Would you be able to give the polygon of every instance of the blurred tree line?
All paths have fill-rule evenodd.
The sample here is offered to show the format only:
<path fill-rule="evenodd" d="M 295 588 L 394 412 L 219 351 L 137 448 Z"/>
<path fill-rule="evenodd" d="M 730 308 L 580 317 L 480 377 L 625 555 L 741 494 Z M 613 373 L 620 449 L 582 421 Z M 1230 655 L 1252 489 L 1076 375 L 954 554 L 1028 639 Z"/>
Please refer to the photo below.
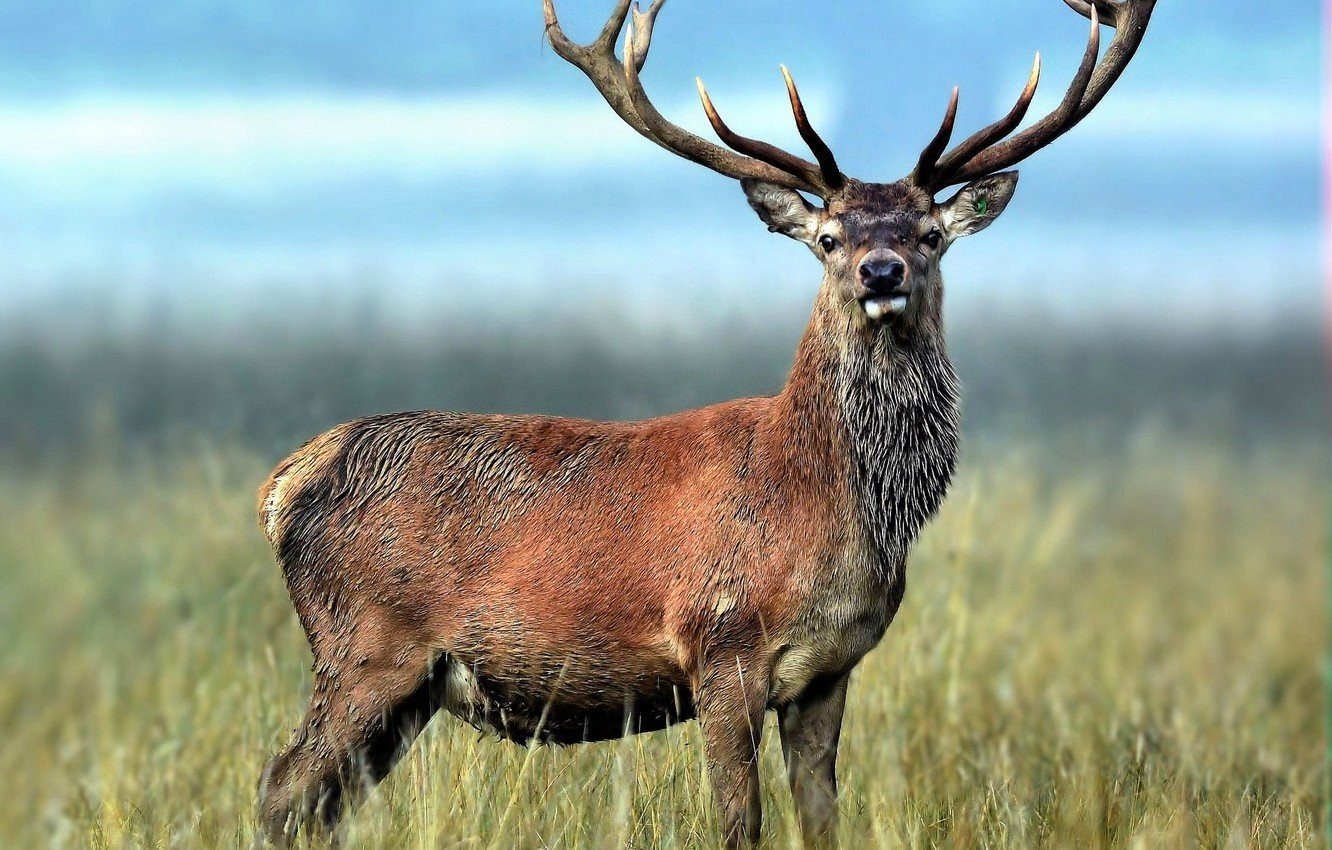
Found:
<path fill-rule="evenodd" d="M 805 318 L 791 311 L 756 322 L 716 316 L 690 324 L 637 321 L 610 309 L 565 315 L 417 317 L 410 332 L 372 310 L 317 318 L 283 317 L 216 328 L 163 311 L 127 323 L 100 316 L 95 310 L 10 321 L 0 336 L 0 459 L 23 466 L 94 451 L 161 450 L 205 439 L 243 446 L 275 457 L 334 423 L 377 412 L 422 408 L 535 413 L 622 419 L 646 417 L 735 397 L 776 392 L 784 379 Z M 1047 321 L 972 320 L 950 327 L 949 346 L 964 383 L 965 433 L 971 441 L 1068 439 L 1109 450 L 1149 431 L 1189 434 L 1246 446 L 1277 440 L 1322 440 L 1326 398 L 1322 343 L 1316 327 L 1227 334 L 1063 325 Z"/>

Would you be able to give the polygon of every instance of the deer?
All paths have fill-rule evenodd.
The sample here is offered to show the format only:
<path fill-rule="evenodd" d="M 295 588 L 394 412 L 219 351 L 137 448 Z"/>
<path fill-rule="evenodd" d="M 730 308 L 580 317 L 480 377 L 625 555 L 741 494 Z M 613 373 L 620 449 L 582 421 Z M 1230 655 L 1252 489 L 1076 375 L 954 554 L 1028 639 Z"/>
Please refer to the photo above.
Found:
<path fill-rule="evenodd" d="M 741 399 L 642 421 L 604 422 L 531 415 L 487 415 L 423 411 L 374 416 L 339 425 L 314 438 L 277 465 L 258 492 L 258 512 L 311 650 L 313 685 L 305 718 L 259 778 L 259 822 L 267 838 L 282 844 L 302 831 L 331 833 L 350 808 L 385 777 L 440 708 L 501 739 L 524 745 L 584 743 L 649 732 L 694 719 L 700 724 L 711 791 L 727 847 L 752 845 L 761 835 L 758 756 L 766 713 L 773 710 L 801 834 L 809 844 L 835 841 L 839 739 L 852 671 L 884 635 L 905 596 L 907 552 L 944 499 L 958 459 L 960 386 L 944 344 L 941 260 L 956 240 L 987 228 L 1008 206 L 1018 181 L 1013 166 L 1069 131 L 1095 108 L 1134 58 L 1156 0 L 1063 0 L 1092 23 L 1084 54 L 1063 98 L 1049 114 L 1019 131 L 1040 81 L 1040 55 L 1011 111 L 950 148 L 959 94 L 954 87 L 941 124 L 906 177 L 884 184 L 847 177 L 810 122 L 791 74 L 782 68 L 795 125 L 814 161 L 732 131 L 699 81 L 702 109 L 725 148 L 679 127 L 654 108 L 640 80 L 662 0 L 646 8 L 620 0 L 598 36 L 585 46 L 566 37 L 550 0 L 543 0 L 545 32 L 555 53 L 581 71 L 620 119 L 657 146 L 738 182 L 767 229 L 804 243 L 822 264 L 823 278 L 786 382 L 776 396 Z M 1099 49 L 1102 24 L 1115 30 L 1103 57 Z"/>

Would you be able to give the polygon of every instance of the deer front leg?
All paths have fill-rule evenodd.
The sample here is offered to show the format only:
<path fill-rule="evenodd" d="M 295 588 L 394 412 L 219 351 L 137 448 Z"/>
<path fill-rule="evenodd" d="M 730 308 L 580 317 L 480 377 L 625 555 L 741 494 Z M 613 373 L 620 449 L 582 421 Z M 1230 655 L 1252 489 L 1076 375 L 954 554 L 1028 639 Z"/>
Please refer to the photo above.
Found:
<path fill-rule="evenodd" d="M 759 793 L 758 756 L 766 698 L 766 678 L 755 665 L 748 665 L 737 656 L 731 656 L 729 661 L 720 661 L 706 669 L 695 695 L 695 703 L 705 742 L 705 750 L 714 797 L 720 813 L 726 846 L 732 848 L 757 844 L 761 828 L 761 806 Z"/>
<path fill-rule="evenodd" d="M 849 676 L 849 672 L 838 677 L 813 683 L 799 698 L 779 709 L 779 729 L 788 776 L 805 843 L 812 845 L 834 845 L 837 812 L 836 759 Z"/>

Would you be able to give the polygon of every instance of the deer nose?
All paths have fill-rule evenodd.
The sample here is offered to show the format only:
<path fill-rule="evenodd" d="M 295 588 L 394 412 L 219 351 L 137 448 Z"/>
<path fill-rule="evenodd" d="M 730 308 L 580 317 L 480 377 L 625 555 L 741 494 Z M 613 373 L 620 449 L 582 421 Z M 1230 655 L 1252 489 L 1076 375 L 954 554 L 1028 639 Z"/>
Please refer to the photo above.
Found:
<path fill-rule="evenodd" d="M 859 264 L 857 271 L 859 281 L 867 290 L 876 295 L 885 294 L 900 289 L 906 280 L 907 270 L 905 262 L 896 253 L 889 251 L 871 251 Z"/>

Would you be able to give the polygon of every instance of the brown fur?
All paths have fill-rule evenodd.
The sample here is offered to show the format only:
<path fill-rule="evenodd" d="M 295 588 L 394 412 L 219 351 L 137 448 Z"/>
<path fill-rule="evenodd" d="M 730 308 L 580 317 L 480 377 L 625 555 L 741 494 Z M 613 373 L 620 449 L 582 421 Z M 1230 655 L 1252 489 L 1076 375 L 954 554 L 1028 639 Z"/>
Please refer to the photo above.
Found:
<path fill-rule="evenodd" d="M 785 390 L 776 397 L 745 399 L 641 422 L 611 423 L 556 418 L 419 412 L 372 417 L 339 426 L 312 440 L 280 464 L 258 492 L 260 523 L 274 546 L 314 657 L 315 687 L 307 717 L 288 748 L 271 761 L 260 785 L 267 833 L 281 839 L 305 821 L 331 824 L 360 789 L 383 777 L 423 724 L 440 707 L 510 740 L 574 743 L 660 728 L 697 715 L 703 720 L 715 786 L 728 821 L 747 837 L 757 829 L 754 752 L 765 709 L 776 708 L 792 716 L 827 703 L 810 728 L 838 727 L 847 674 L 885 630 L 902 595 L 905 546 L 942 496 L 955 452 L 955 396 L 937 335 L 936 296 L 912 322 L 891 332 L 857 318 L 831 282 L 824 286 Z M 902 421 L 940 400 L 929 393 L 868 397 L 856 370 L 913 376 L 922 368 L 945 384 L 933 481 L 920 511 L 866 506 L 866 481 L 892 473 L 857 449 L 857 417 L 879 415 Z M 830 775 L 807 784 L 823 808 L 811 814 L 813 828 L 827 829 Z M 802 759 L 831 771 L 831 754 L 789 753 L 795 782 Z M 792 741 L 801 741 L 800 723 L 787 719 Z M 871 520 L 894 530 L 887 536 L 865 526 Z"/>

